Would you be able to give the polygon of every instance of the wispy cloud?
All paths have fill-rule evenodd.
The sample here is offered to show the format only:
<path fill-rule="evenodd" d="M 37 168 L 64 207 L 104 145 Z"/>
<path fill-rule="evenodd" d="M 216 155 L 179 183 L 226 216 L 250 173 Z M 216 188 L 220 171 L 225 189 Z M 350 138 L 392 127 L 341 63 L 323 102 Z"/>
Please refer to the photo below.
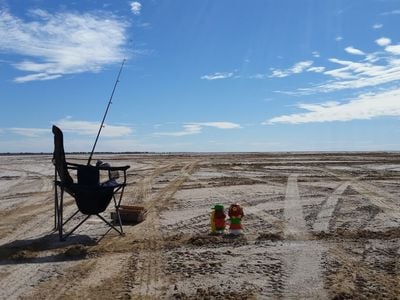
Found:
<path fill-rule="evenodd" d="M 345 50 L 347 53 L 357 55 L 364 55 L 366 54 L 362 51 L 351 46 L 347 47 L 346 46 Z"/>
<path fill-rule="evenodd" d="M 258 74 L 251 75 L 247 78 L 252 79 L 264 79 L 269 77 L 271 75 L 267 74 L 257 73 Z"/>
<path fill-rule="evenodd" d="M 99 122 L 82 121 L 78 120 L 74 120 L 70 117 L 69 117 L 53 122 L 58 126 L 65 132 L 80 135 L 94 136 L 97 135 L 100 126 Z M 10 132 L 17 135 L 33 138 L 47 135 L 51 135 L 51 129 L 49 125 L 49 128 L 38 128 L 18 127 L 4 128 L 0 129 L 0 133 L 3 132 L 3 133 Z M 133 129 L 128 126 L 124 126 L 104 124 L 101 134 L 104 137 L 112 138 L 119 137 L 129 136 L 133 133 Z"/>
<path fill-rule="evenodd" d="M 381 14 L 382 15 L 386 16 L 387 15 L 396 15 L 400 14 L 400 10 L 394 10 L 392 11 L 388 11 Z"/>
<path fill-rule="evenodd" d="M 208 80 L 214 80 L 225 79 L 230 78 L 234 76 L 234 73 L 232 72 L 217 72 L 213 74 L 205 75 L 201 76 L 201 79 Z"/>
<path fill-rule="evenodd" d="M 378 23 L 375 24 L 371 27 L 374 29 L 379 29 L 383 27 L 383 25 Z"/>
<path fill-rule="evenodd" d="M 311 67 L 309 68 L 305 71 L 312 72 L 321 73 L 325 71 L 325 67 Z"/>
<path fill-rule="evenodd" d="M 15 128 L 8 128 L 8 131 L 12 132 L 12 133 L 26 137 L 32 137 L 30 138 L 37 137 L 38 137 L 52 133 L 50 129 L 34 128 L 19 128 L 13 127 Z"/>
<path fill-rule="evenodd" d="M 320 57 L 320 53 L 317 51 L 313 51 L 312 53 L 313 57 L 318 58 Z"/>
<path fill-rule="evenodd" d="M 93 136 L 97 135 L 100 126 L 100 122 L 95 122 L 75 120 L 71 118 L 65 118 L 54 123 L 61 128 L 64 132 L 68 132 L 80 135 L 88 135 Z M 104 128 L 102 129 L 101 134 L 104 137 L 119 137 L 131 135 L 133 132 L 133 128 L 126 126 L 120 126 L 114 125 L 104 124 Z"/>
<path fill-rule="evenodd" d="M 204 122 L 202 123 L 193 123 L 201 126 L 218 128 L 219 129 L 238 129 L 242 127 L 239 124 L 230 122 Z"/>
<path fill-rule="evenodd" d="M 22 83 L 32 81 L 39 81 L 52 80 L 63 76 L 60 74 L 51 74 L 43 73 L 39 73 L 37 74 L 32 74 L 20 77 L 15 78 L 14 81 L 18 83 Z"/>
<path fill-rule="evenodd" d="M 339 41 L 343 40 L 343 37 L 342 36 L 338 36 L 334 39 L 337 41 Z"/>
<path fill-rule="evenodd" d="M 298 107 L 302 109 L 307 111 L 303 113 L 284 115 L 272 118 L 264 122 L 263 124 L 272 124 L 281 123 L 296 124 L 316 122 L 348 121 L 355 120 L 367 120 L 379 117 L 396 117 L 400 116 L 400 89 L 397 89 L 378 93 L 371 93 L 360 95 L 355 99 L 349 100 L 345 103 L 341 103 L 333 101 L 320 104 L 299 104 Z"/>
<path fill-rule="evenodd" d="M 310 60 L 306 61 L 301 61 L 296 63 L 291 67 L 287 69 L 280 69 L 270 68 L 271 73 L 259 73 L 248 76 L 247 78 L 252 79 L 257 79 L 278 78 L 282 78 L 290 76 L 295 74 L 299 74 L 305 72 L 312 72 L 319 73 L 324 72 L 325 68 L 326 67 L 318 66 L 312 66 L 314 62 Z M 313 56 L 315 57 L 319 57 L 319 53 L 315 52 L 313 52 Z"/>
<path fill-rule="evenodd" d="M 125 48 L 127 23 L 111 15 L 88 13 L 82 14 L 66 12 L 51 14 L 44 10 L 37 9 L 30 11 L 30 16 L 34 21 L 26 21 L 14 16 L 7 11 L 0 9 L 0 51 L 17 54 L 25 58 L 21 61 L 14 63 L 14 67 L 21 71 L 31 73 L 27 75 L 15 78 L 15 81 L 21 83 L 36 80 L 48 80 L 58 78 L 66 74 L 86 72 L 98 72 L 106 65 L 121 61 L 124 56 Z"/>
<path fill-rule="evenodd" d="M 175 136 L 177 137 L 190 135 L 197 134 L 201 133 L 202 129 L 202 126 L 194 124 L 186 124 L 184 125 L 183 126 L 183 130 L 174 132 L 156 132 L 155 135 L 164 136 Z"/>
<path fill-rule="evenodd" d="M 309 60 L 307 61 L 301 61 L 293 65 L 291 68 L 287 69 L 275 69 L 273 68 L 271 69 L 272 73 L 269 77 L 271 78 L 275 78 L 276 77 L 281 78 L 289 76 L 293 74 L 298 74 L 303 72 L 313 65 L 313 61 Z"/>
<path fill-rule="evenodd" d="M 204 127 L 211 127 L 219 129 L 238 129 L 242 127 L 238 124 L 230 122 L 201 122 L 199 123 L 188 123 L 183 125 L 183 130 L 175 132 L 159 132 L 155 133 L 155 135 L 164 136 L 175 136 L 177 137 L 197 134 L 201 133 Z"/>
<path fill-rule="evenodd" d="M 141 3 L 140 3 L 136 1 L 130 3 L 131 11 L 133 14 L 138 15 L 141 13 L 142 6 Z"/>
<path fill-rule="evenodd" d="M 325 93 L 348 89 L 358 89 L 368 87 L 374 87 L 400 80 L 400 45 L 393 45 L 389 38 L 383 37 L 375 40 L 375 43 L 382 47 L 384 51 L 378 51 L 374 53 L 367 53 L 353 47 L 348 47 L 344 50 L 349 53 L 364 56 L 361 60 L 356 61 L 352 60 L 346 60 L 335 58 L 330 58 L 329 62 L 339 66 L 325 70 L 319 69 L 320 73 L 328 76 L 332 78 L 322 83 L 314 85 L 310 87 L 300 88 L 295 91 L 276 91 L 276 92 L 294 95 L 307 95 L 317 93 Z M 311 71 L 310 67 L 307 71 Z"/>

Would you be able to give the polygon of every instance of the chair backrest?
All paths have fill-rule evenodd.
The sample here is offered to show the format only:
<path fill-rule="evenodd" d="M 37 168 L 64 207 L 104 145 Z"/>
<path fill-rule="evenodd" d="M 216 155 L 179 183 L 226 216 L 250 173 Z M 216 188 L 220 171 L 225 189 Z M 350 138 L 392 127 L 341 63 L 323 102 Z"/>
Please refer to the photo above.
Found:
<path fill-rule="evenodd" d="M 54 164 L 59 177 L 62 184 L 66 186 L 70 185 L 74 182 L 68 171 L 65 155 L 63 141 L 63 134 L 62 132 L 57 126 L 53 125 L 52 127 L 52 131 L 54 135 L 54 145 L 53 160 L 53 164 Z"/>

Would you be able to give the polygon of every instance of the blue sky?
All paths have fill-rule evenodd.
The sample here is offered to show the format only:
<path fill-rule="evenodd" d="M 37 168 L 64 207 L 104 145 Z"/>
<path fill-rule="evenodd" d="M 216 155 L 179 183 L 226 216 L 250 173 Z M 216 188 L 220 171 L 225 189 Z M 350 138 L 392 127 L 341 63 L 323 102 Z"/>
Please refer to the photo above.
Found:
<path fill-rule="evenodd" d="M 0 152 L 51 152 L 53 147 L 51 125 L 56 124 L 64 131 L 66 151 L 90 151 L 122 60 L 127 59 L 102 133 L 96 149 L 100 151 L 341 151 L 400 150 L 400 2 L 396 0 L 354 0 L 350 1 L 288 0 L 200 0 L 89 1 L 0 0 Z"/>

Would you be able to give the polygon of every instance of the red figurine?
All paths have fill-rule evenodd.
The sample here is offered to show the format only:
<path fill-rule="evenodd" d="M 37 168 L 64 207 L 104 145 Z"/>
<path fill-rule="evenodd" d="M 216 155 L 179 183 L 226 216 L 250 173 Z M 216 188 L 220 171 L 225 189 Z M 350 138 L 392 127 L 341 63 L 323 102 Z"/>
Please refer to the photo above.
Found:
<path fill-rule="evenodd" d="M 228 212 L 229 220 L 230 225 L 229 226 L 230 233 L 234 235 L 238 235 L 241 234 L 242 227 L 241 220 L 242 219 L 244 215 L 243 208 L 237 203 L 231 205 Z"/>

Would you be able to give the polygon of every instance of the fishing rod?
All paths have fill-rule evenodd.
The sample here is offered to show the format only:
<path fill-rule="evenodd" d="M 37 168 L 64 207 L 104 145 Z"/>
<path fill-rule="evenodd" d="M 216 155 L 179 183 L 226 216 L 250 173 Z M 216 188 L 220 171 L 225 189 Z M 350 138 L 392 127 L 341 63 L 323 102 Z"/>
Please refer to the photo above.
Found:
<path fill-rule="evenodd" d="M 104 122 L 110 106 L 112 103 L 112 99 L 117 85 L 119 81 L 120 75 L 121 73 L 126 59 L 123 59 L 121 66 L 112 91 L 107 107 L 105 112 L 100 126 L 90 155 L 88 160 L 87 165 L 90 165 L 91 160 L 101 131 L 104 126 Z"/>

